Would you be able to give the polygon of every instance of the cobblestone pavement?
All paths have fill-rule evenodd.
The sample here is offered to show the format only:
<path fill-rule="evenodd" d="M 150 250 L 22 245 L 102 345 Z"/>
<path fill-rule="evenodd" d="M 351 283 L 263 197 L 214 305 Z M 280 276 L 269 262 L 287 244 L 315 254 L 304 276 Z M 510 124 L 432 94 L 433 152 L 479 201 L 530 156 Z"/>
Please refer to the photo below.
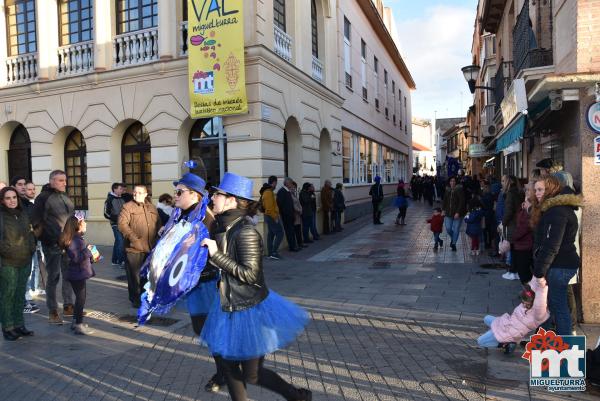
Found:
<path fill-rule="evenodd" d="M 407 226 L 394 226 L 394 211 L 386 212 L 383 226 L 372 226 L 367 217 L 348 224 L 343 233 L 327 236 L 298 254 L 285 255 L 285 261 L 265 261 L 267 281 L 272 289 L 302 305 L 310 311 L 313 320 L 295 343 L 267 358 L 267 365 L 295 384 L 312 389 L 315 400 L 457 400 L 510 399 L 521 400 L 596 399 L 598 394 L 554 394 L 527 388 L 528 368 L 518 352 L 508 357 L 497 350 L 484 350 L 476 347 L 476 339 L 485 329 L 481 318 L 486 314 L 500 314 L 511 310 L 517 302 L 519 283 L 501 279 L 502 270 L 480 268 L 480 264 L 493 263 L 487 256 L 473 257 L 468 254 L 467 240 L 463 240 L 458 252 L 432 250 L 430 232 L 425 220 L 431 212 L 429 208 L 415 205 L 409 209 Z M 40 298 L 41 313 L 26 317 L 28 326 L 37 332 L 33 338 L 0 343 L 0 400 L 186 400 L 228 400 L 226 392 L 211 394 L 204 392 L 203 385 L 215 371 L 205 349 L 195 344 L 187 315 L 182 308 L 144 328 L 131 323 L 136 311 L 128 307 L 124 272 L 104 262 L 97 266 L 98 277 L 90 280 L 88 290 L 88 323 L 97 330 L 92 336 L 82 338 L 71 335 L 67 326 L 52 327 L 47 324 L 47 312 Z M 274 394 L 249 385 L 249 394 L 254 401 L 280 400 Z M 590 336 L 596 327 L 581 328 Z"/>

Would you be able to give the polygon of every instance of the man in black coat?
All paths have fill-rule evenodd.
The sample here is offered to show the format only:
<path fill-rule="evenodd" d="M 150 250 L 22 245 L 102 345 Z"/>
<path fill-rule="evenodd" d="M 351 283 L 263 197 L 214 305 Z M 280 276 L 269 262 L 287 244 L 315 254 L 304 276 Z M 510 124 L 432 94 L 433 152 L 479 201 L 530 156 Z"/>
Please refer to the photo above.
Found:
<path fill-rule="evenodd" d="M 384 198 L 383 188 L 380 182 L 381 178 L 377 175 L 375 178 L 375 183 L 371 187 L 369 193 L 372 199 L 373 211 L 373 224 L 383 224 L 381 221 L 381 213 L 382 205 Z"/>
<path fill-rule="evenodd" d="M 288 244 L 289 251 L 296 252 L 301 249 L 297 245 L 295 237 L 294 218 L 294 206 L 291 192 L 293 180 L 290 178 L 285 178 L 283 187 L 277 192 L 276 199 Z"/>

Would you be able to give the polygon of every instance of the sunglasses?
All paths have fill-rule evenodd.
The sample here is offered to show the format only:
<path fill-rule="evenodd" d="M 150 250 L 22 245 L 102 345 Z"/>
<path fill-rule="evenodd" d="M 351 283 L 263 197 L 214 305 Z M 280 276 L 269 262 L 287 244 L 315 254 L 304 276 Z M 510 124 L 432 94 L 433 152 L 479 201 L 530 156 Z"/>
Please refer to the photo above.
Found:
<path fill-rule="evenodd" d="M 183 193 L 188 192 L 192 192 L 191 190 L 187 189 L 177 189 L 173 191 L 174 195 L 180 197 Z"/>

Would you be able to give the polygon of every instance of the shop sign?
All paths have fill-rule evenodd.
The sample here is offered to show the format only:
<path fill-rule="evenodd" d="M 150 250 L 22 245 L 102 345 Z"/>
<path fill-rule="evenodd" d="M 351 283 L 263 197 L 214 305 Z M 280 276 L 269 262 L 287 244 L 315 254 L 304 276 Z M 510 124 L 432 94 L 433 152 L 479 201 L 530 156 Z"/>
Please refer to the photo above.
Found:
<path fill-rule="evenodd" d="M 248 111 L 245 82 L 244 33 L 243 23 L 244 17 L 241 0 L 188 0 L 188 80 L 190 100 L 190 114 L 193 119 L 244 113 Z"/>
<path fill-rule="evenodd" d="M 503 152 L 504 156 L 507 156 L 513 153 L 516 153 L 521 151 L 521 145 L 520 141 L 517 140 L 504 149 L 503 148 Z"/>
<path fill-rule="evenodd" d="M 590 105 L 586 115 L 588 124 L 593 131 L 600 133 L 600 102 L 597 102 Z"/>
<path fill-rule="evenodd" d="M 524 110 L 526 110 L 528 106 L 524 78 L 513 80 L 512 84 L 501 103 L 501 110 L 504 126 L 508 126 L 513 119 Z"/>
<path fill-rule="evenodd" d="M 470 144 L 469 147 L 469 151 L 468 153 L 469 157 L 473 158 L 484 157 L 490 156 L 490 152 L 488 152 L 485 145 L 481 144 Z"/>
<path fill-rule="evenodd" d="M 600 165 L 600 136 L 596 136 L 594 142 L 594 150 L 595 148 L 594 155 L 594 164 L 596 165 Z"/>

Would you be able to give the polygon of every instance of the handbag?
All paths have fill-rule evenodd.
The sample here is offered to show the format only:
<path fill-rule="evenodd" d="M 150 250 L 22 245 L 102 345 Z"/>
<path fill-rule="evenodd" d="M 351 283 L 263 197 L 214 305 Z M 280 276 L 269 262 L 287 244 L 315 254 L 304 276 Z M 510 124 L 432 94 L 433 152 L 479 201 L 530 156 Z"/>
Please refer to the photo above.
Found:
<path fill-rule="evenodd" d="M 502 232 L 499 244 L 498 252 L 503 255 L 505 255 L 510 251 L 511 247 L 510 242 L 506 239 L 505 228 L 504 228 Z"/>

